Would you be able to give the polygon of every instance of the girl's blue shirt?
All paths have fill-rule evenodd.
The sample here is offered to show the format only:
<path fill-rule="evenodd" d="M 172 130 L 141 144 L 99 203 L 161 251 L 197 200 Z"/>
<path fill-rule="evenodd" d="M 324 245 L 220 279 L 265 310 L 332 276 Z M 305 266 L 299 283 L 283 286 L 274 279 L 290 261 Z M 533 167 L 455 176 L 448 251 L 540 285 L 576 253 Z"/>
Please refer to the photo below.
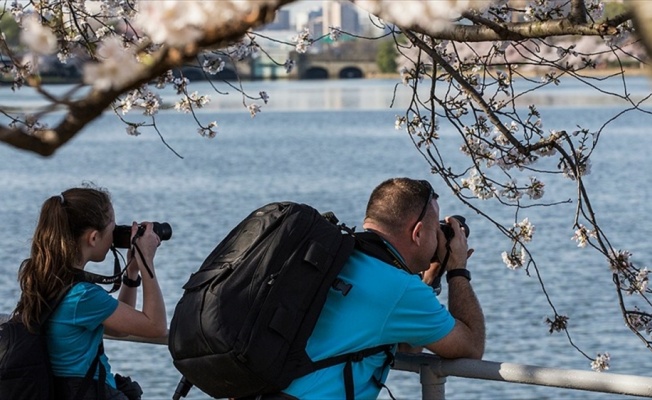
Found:
<path fill-rule="evenodd" d="M 84 377 L 97 353 L 98 347 L 102 340 L 104 332 L 103 322 L 115 311 L 118 305 L 118 301 L 97 284 L 82 282 L 74 285 L 61 302 L 48 321 L 46 330 L 48 350 L 54 375 L 62 377 Z M 115 389 L 116 385 L 106 354 L 101 354 L 100 361 L 106 369 L 106 383 Z M 95 379 L 98 379 L 99 367 L 95 374 Z"/>

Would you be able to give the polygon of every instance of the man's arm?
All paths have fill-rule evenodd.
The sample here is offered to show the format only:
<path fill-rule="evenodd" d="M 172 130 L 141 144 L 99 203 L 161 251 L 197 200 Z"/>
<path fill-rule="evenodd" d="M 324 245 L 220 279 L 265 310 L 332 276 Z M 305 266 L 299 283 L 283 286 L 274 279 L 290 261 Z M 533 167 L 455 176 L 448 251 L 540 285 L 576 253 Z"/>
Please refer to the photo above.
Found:
<path fill-rule="evenodd" d="M 478 300 L 469 281 L 465 277 L 457 276 L 450 279 L 448 286 L 448 307 L 450 312 L 456 320 L 456 324 L 451 332 L 440 340 L 425 346 L 431 351 L 444 358 L 470 358 L 481 359 L 484 352 L 485 342 L 485 331 L 484 316 Z"/>

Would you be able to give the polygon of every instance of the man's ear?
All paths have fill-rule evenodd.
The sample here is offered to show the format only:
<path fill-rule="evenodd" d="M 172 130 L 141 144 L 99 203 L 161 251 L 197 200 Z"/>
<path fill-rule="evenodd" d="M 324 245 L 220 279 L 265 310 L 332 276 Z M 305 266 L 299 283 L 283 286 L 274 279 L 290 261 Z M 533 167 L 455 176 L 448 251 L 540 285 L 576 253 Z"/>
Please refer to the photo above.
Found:
<path fill-rule="evenodd" d="M 423 222 L 419 221 L 415 226 L 412 231 L 411 234 L 411 238 L 414 243 L 418 245 L 420 245 L 421 240 L 423 231 Z"/>

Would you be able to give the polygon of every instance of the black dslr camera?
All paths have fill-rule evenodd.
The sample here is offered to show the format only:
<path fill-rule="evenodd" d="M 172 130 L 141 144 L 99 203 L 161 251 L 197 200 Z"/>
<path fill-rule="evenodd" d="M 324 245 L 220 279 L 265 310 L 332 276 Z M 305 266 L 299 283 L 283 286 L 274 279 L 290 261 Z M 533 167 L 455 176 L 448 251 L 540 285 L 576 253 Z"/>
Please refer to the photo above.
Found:
<path fill-rule="evenodd" d="M 432 287 L 437 296 L 441 293 L 441 279 L 445 271 L 445 265 L 442 265 L 437 275 L 433 281 L 430 286 Z M 440 227 L 445 237 L 447 242 L 453 238 L 455 233 L 451 226 L 444 220 L 440 220 Z M 460 223 L 460 227 L 464 229 L 465 235 L 467 238 L 470 233 L 470 229 L 466 223 L 466 221 L 464 217 L 458 215 L 454 215 L 450 217 L 456 219 Z M 431 261 L 433 262 L 438 261 L 436 252 Z"/>
<path fill-rule="evenodd" d="M 113 245 L 117 248 L 127 248 L 131 247 L 131 225 L 116 225 L 113 234 Z M 166 222 L 161 223 L 157 222 L 153 222 L 153 230 L 159 237 L 162 241 L 171 239 L 172 229 L 170 224 Z M 143 226 L 139 226 L 135 237 L 139 237 L 144 233 L 145 227 Z"/>
<path fill-rule="evenodd" d="M 454 236 L 454 231 L 452 227 L 442 219 L 440 222 L 440 228 L 445 236 L 447 241 L 451 240 Z M 469 236 L 470 230 L 468 226 L 464 217 L 458 215 L 454 215 L 450 217 L 456 219 L 460 223 L 460 227 L 464 229 L 465 235 L 467 237 Z"/>

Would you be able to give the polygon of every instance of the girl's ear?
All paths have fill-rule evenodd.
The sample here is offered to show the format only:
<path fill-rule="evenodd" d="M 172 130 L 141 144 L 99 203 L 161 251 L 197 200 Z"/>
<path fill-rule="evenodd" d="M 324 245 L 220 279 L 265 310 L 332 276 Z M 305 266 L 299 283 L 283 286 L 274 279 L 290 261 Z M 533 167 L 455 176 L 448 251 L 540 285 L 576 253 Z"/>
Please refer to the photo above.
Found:
<path fill-rule="evenodd" d="M 94 229 L 89 229 L 82 237 L 82 239 L 85 244 L 89 246 L 94 247 L 99 239 L 99 231 L 98 231 Z"/>

